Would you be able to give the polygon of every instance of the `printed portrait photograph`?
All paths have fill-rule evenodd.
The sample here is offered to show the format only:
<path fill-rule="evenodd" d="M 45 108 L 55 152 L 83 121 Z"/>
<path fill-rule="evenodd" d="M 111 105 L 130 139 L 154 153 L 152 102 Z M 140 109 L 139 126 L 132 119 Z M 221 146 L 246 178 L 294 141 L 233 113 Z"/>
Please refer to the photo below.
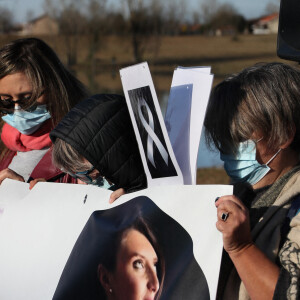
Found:
<path fill-rule="evenodd" d="M 139 196 L 125 203 L 110 209 L 93 212 L 78 238 L 70 254 L 60 278 L 53 298 L 54 300 L 71 299 L 75 300 L 96 299 L 150 300 L 159 299 L 169 300 L 190 299 L 210 299 L 207 281 L 203 272 L 196 260 L 193 253 L 193 242 L 189 234 L 179 223 L 164 212 L 149 198 L 145 196 Z"/>

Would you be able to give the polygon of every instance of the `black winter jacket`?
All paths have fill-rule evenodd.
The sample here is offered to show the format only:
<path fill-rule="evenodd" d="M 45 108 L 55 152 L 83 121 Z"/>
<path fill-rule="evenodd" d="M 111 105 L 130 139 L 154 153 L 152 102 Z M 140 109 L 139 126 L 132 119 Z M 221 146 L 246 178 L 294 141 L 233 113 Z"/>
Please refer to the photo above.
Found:
<path fill-rule="evenodd" d="M 50 138 L 54 143 L 56 138 L 60 138 L 69 144 L 91 163 L 106 179 L 114 183 L 117 188 L 124 188 L 126 192 L 131 192 L 148 187 L 135 135 L 130 118 L 125 98 L 119 95 L 98 94 L 84 100 L 71 109 L 58 125 L 50 132 Z"/>

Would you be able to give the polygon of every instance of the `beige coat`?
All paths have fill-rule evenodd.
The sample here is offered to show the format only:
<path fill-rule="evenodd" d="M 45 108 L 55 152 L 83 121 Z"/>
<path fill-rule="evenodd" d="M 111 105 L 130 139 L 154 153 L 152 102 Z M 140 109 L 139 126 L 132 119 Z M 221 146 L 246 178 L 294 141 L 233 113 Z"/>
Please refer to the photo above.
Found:
<path fill-rule="evenodd" d="M 268 258 L 274 262 L 279 255 L 282 266 L 288 270 L 291 274 L 292 279 L 291 285 L 287 293 L 287 299 L 296 299 L 298 291 L 292 290 L 297 288 L 297 280 L 299 280 L 299 266 L 300 232 L 300 213 L 291 220 L 291 228 L 287 240 L 281 249 L 279 249 L 281 234 L 281 227 L 283 223 L 294 196 L 300 193 L 300 170 L 288 180 L 273 205 L 269 207 L 269 208 L 252 230 L 252 236 L 255 243 L 268 257 Z M 250 299 L 245 287 L 241 281 L 236 270 L 234 268 L 229 277 L 225 290 L 223 299 L 233 300 L 237 299 L 242 300 L 246 300 Z M 295 254 L 290 248 L 298 249 Z"/>

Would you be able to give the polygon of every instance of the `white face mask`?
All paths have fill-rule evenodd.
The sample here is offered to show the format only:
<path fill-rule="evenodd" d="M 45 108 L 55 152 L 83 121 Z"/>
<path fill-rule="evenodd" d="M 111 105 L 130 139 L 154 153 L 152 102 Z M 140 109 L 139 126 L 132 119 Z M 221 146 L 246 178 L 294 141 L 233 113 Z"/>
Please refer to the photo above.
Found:
<path fill-rule="evenodd" d="M 234 183 L 241 182 L 247 182 L 252 185 L 254 185 L 258 182 L 270 171 L 270 167 L 268 165 L 278 154 L 281 150 L 280 148 L 271 159 L 265 164 L 260 164 L 256 159 L 256 144 L 251 140 L 249 140 L 240 144 L 236 155 L 228 154 L 230 155 L 224 154 L 220 155 L 221 160 L 224 161 L 224 167 L 227 173 L 230 177 Z"/>
<path fill-rule="evenodd" d="M 46 105 L 38 105 L 36 109 L 33 111 L 28 111 L 20 109 L 19 106 L 16 106 L 14 113 L 3 116 L 2 119 L 11 126 L 15 128 L 20 132 L 25 135 L 29 135 L 35 132 L 47 119 L 51 118 L 50 114 L 47 110 Z"/>

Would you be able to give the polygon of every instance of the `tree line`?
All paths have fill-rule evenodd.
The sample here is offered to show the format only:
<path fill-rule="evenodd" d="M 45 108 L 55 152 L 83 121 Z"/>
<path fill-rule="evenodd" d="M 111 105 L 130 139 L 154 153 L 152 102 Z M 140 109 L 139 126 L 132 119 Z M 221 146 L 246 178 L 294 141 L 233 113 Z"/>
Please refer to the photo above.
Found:
<path fill-rule="evenodd" d="M 199 1 L 199 9 L 194 10 L 192 13 L 188 11 L 188 0 L 119 0 L 119 7 L 112 8 L 108 6 L 108 0 L 44 0 L 44 12 L 56 20 L 59 25 L 59 29 L 60 35 L 64 36 L 66 41 L 68 61 L 69 65 L 76 64 L 78 44 L 82 35 L 88 36 L 89 50 L 88 59 L 92 61 L 96 53 L 99 49 L 103 38 L 107 35 L 112 35 L 129 36 L 133 51 L 134 58 L 136 62 L 142 61 L 144 53 L 149 45 L 154 45 L 153 51 L 158 51 L 161 36 L 165 35 L 192 34 L 214 34 L 215 31 L 221 28 L 230 29 L 231 33 L 236 34 L 244 32 L 247 27 L 247 20 L 230 4 L 219 4 L 218 0 L 209 0 Z M 0 7 L 0 32 L 4 33 L 8 33 L 13 26 L 13 22 L 12 13 L 6 9 Z M 199 25 L 192 30 L 188 29 L 195 25 Z M 185 23 L 185 27 L 181 26 Z"/>

